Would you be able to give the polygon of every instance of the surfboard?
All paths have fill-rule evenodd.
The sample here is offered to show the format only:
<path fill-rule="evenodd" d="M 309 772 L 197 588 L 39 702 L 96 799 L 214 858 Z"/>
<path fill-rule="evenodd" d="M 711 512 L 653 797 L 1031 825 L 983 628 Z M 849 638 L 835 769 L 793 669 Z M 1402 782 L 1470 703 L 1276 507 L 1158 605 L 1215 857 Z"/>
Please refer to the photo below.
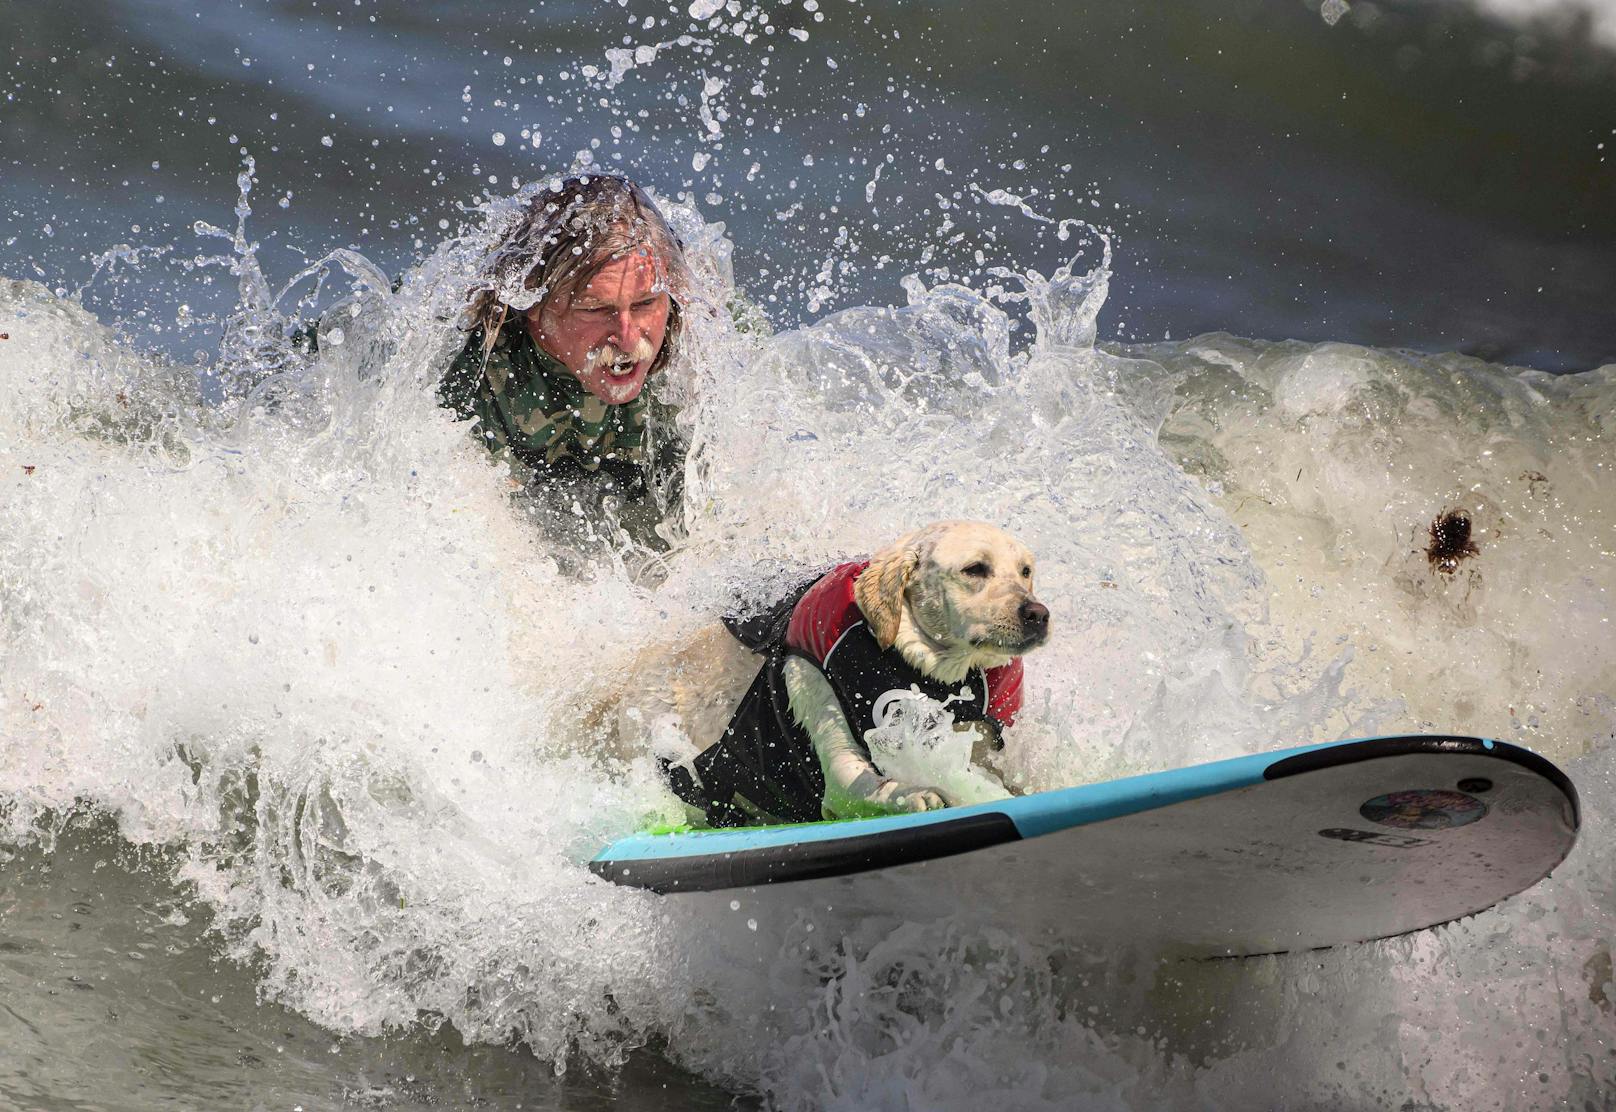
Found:
<path fill-rule="evenodd" d="M 783 826 L 636 834 L 607 845 L 589 864 L 598 877 L 684 902 L 721 899 L 735 912 L 766 911 L 775 918 L 822 910 L 923 920 L 951 917 L 1056 942 L 1140 944 L 1190 957 L 1245 956 L 1329 947 L 1403 934 L 1472 915 L 1539 882 L 1570 853 L 1581 821 L 1576 790 L 1568 777 L 1546 758 L 1514 744 L 1471 737 L 1415 735 L 1368 738 L 1302 747 L 933 812 Z"/>

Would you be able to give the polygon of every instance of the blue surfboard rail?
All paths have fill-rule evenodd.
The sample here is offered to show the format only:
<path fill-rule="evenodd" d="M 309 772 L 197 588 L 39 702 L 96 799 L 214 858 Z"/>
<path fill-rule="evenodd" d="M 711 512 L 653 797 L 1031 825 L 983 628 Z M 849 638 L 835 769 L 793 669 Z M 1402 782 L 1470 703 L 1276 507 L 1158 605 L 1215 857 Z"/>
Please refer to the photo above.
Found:
<path fill-rule="evenodd" d="M 790 825 L 630 835 L 606 846 L 588 865 L 594 873 L 613 882 L 663 892 L 709 890 L 847 874 L 949 855 L 1168 806 L 1322 768 L 1409 753 L 1449 752 L 1488 756 L 1525 766 L 1556 785 L 1568 798 L 1574 828 L 1581 823 L 1576 792 L 1568 778 L 1550 761 L 1523 747 L 1489 739 L 1443 735 L 1398 735 L 1315 744 L 939 811 Z"/>

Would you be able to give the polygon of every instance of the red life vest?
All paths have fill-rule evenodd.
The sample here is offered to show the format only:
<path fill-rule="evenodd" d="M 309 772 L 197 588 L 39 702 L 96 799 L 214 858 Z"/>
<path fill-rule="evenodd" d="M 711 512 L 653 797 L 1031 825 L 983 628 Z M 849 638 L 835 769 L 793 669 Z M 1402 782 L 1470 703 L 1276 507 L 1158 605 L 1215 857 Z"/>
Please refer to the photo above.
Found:
<path fill-rule="evenodd" d="M 856 580 L 869 565 L 867 560 L 839 565 L 810 587 L 794 606 L 785 639 L 788 651 L 806 657 L 825 670 L 829 660 L 841 639 L 856 625 L 864 623 L 865 619 L 857 604 L 854 591 Z M 985 714 L 1001 727 L 1012 725 L 1022 703 L 1023 662 L 1019 656 L 1006 664 L 984 672 L 988 697 Z"/>

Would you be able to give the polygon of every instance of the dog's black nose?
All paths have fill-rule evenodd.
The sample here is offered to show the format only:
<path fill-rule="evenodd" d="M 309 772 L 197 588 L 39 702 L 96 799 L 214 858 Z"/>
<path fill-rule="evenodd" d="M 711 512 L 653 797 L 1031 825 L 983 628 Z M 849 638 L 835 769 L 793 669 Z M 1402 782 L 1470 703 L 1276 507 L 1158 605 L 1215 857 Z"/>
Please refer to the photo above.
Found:
<path fill-rule="evenodd" d="M 1036 601 L 1029 599 L 1022 603 L 1019 609 L 1018 614 L 1024 628 L 1030 630 L 1039 630 L 1047 628 L 1049 617 L 1049 612 L 1046 606 Z"/>

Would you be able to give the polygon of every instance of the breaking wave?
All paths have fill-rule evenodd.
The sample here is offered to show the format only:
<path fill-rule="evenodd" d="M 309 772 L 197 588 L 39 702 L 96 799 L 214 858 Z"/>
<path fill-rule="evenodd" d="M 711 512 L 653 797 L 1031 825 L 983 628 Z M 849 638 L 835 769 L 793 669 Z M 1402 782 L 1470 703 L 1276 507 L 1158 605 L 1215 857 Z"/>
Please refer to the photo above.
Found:
<path fill-rule="evenodd" d="M 1097 1108 L 1293 1105 L 1521 1108 L 1604 1100 L 1616 1078 L 1608 1047 L 1616 895 L 1607 827 L 1616 725 L 1612 481 L 1616 367 L 1557 377 L 1466 358 L 1219 335 L 1129 348 L 1095 342 L 1109 276 L 1109 243 L 1089 232 L 1087 263 L 1000 276 L 987 288 L 909 281 L 906 306 L 851 309 L 776 335 L 755 315 L 736 320 L 724 230 L 684 203 L 668 205 L 702 284 L 683 371 L 666 383 L 691 442 L 684 541 L 653 561 L 612 535 L 582 562 L 532 530 L 504 475 L 433 400 L 434 378 L 458 342 L 453 312 L 482 249 L 481 231 L 443 242 L 396 287 L 360 254 L 336 254 L 274 290 L 243 231 L 223 234 L 241 298 L 220 359 L 205 371 L 136 351 L 75 303 L 28 281 L 0 285 L 0 813 L 8 842 L 49 841 L 79 814 L 110 816 L 127 842 L 168 847 L 182 888 L 210 911 L 225 948 L 257 971 L 263 992 L 336 1031 L 367 1035 L 447 1023 L 473 1043 L 518 1040 L 541 1059 L 610 1067 L 647 1044 L 705 1077 L 789 1108 Z M 1008 736 L 1006 775 L 1020 789 L 1048 788 L 1313 741 L 1401 730 L 1476 732 L 1526 744 L 1567 766 L 1588 804 L 1582 843 L 1554 878 L 1498 908 L 1437 932 L 1327 953 L 1188 967 L 929 924 L 808 913 L 777 933 L 596 881 L 582 864 L 608 839 L 680 813 L 655 776 L 650 729 L 612 742 L 580 724 L 594 699 L 632 683 L 639 650 L 689 635 L 738 592 L 766 590 L 766 570 L 867 552 L 923 521 L 957 516 L 1002 523 L 1035 550 L 1056 636 L 1028 662 L 1028 712 Z M 317 356 L 290 340 L 313 283 L 338 284 L 348 283 Z M 1432 558 L 1432 522 L 1460 514 L 1476 553 Z M 1036 339 L 1017 351 L 1011 322 L 1025 316 Z"/>

